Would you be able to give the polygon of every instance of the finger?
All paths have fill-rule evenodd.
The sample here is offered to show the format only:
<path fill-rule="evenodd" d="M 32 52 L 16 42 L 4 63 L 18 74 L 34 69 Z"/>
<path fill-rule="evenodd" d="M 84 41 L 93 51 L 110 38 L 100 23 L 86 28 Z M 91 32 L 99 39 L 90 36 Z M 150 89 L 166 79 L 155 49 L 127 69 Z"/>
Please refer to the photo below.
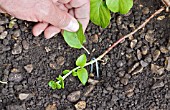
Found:
<path fill-rule="evenodd" d="M 0 13 L 6 13 L 6 11 L 0 8 Z"/>
<path fill-rule="evenodd" d="M 75 16 L 74 13 L 73 9 L 70 9 L 69 12 L 70 15 L 74 17 Z"/>
<path fill-rule="evenodd" d="M 65 7 L 68 9 L 72 9 L 73 7 L 69 4 L 65 4 Z"/>
<path fill-rule="evenodd" d="M 86 4 L 80 7 L 75 9 L 75 17 L 78 18 L 83 18 L 84 19 L 89 17 L 90 16 L 89 13 L 90 15 L 89 8 L 90 8 L 89 4 Z M 83 13 L 83 14 L 82 15 L 82 13 Z"/>
<path fill-rule="evenodd" d="M 64 11 L 68 12 L 68 10 L 63 4 L 59 4 L 61 5 L 58 5 L 59 9 L 63 10 Z"/>
<path fill-rule="evenodd" d="M 50 7 L 50 11 L 49 11 L 48 15 L 44 16 L 44 18 L 41 18 L 44 20 L 52 25 L 53 25 L 61 29 L 67 30 L 68 31 L 75 32 L 79 29 L 79 25 L 76 19 L 69 14 L 70 13 L 64 12 L 60 9 L 57 7 Z"/>
<path fill-rule="evenodd" d="M 88 0 L 71 0 L 71 2 L 69 3 L 72 7 L 76 7 L 74 8 L 80 7 L 86 4 L 89 4 L 90 1 Z"/>
<path fill-rule="evenodd" d="M 57 34 L 62 30 L 56 27 L 51 25 L 50 27 L 49 25 L 49 27 L 45 29 L 44 34 L 45 38 L 48 39 L 52 38 L 52 37 Z"/>
<path fill-rule="evenodd" d="M 78 21 L 82 24 L 83 28 L 83 31 L 84 33 L 88 25 L 89 21 L 89 19 L 78 19 Z"/>
<path fill-rule="evenodd" d="M 48 23 L 38 23 L 33 27 L 32 31 L 34 36 L 38 36 L 48 27 Z"/>
<path fill-rule="evenodd" d="M 58 0 L 59 4 L 60 3 L 66 4 L 70 2 L 72 0 Z"/>

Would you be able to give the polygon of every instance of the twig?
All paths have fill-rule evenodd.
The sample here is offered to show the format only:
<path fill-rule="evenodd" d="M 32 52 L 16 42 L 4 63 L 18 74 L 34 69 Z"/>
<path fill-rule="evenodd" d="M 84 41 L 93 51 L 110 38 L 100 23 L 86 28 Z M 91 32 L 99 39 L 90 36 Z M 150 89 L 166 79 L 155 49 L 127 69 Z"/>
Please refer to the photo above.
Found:
<path fill-rule="evenodd" d="M 146 24 L 154 17 L 160 13 L 166 8 L 163 7 L 161 8 L 154 13 L 147 19 L 136 29 L 130 33 L 122 37 L 117 41 L 110 46 L 106 51 L 97 58 L 87 63 L 86 64 L 85 66 L 91 65 L 91 64 L 95 63 L 100 60 L 108 53 L 116 46 L 121 42 L 132 35 L 136 33 L 136 32 L 144 27 L 145 27 Z M 77 70 L 81 67 L 77 67 L 73 69 L 72 69 L 69 73 L 63 76 L 63 80 L 64 79 L 69 76 L 72 72 Z"/>

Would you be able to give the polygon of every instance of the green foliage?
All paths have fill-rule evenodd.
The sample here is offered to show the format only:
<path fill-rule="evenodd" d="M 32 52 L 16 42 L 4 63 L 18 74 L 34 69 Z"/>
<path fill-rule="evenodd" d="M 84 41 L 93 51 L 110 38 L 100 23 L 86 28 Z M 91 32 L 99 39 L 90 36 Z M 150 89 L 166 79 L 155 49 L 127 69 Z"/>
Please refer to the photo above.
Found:
<path fill-rule="evenodd" d="M 133 4 L 133 0 L 90 0 L 90 19 L 93 23 L 102 27 L 102 28 L 106 28 L 109 25 L 111 17 L 110 12 L 111 11 L 116 13 L 117 12 L 122 13 L 120 14 L 124 14 L 128 13 L 131 8 L 132 8 Z"/>
<path fill-rule="evenodd" d="M 82 84 L 85 85 L 88 79 L 88 73 L 86 69 L 84 68 L 80 68 L 82 69 L 78 69 L 77 72 L 78 77 Z"/>
<path fill-rule="evenodd" d="M 65 30 L 63 34 L 64 39 L 66 42 L 70 47 L 79 49 L 83 47 L 83 43 L 87 42 L 86 41 L 86 38 L 83 32 L 83 29 L 81 24 L 79 22 L 79 30 L 76 32 L 70 32 Z"/>
<path fill-rule="evenodd" d="M 110 12 L 106 5 L 106 3 L 102 0 L 90 0 L 90 19 L 93 23 L 102 27 L 103 28 L 105 28 L 109 25 L 111 17 Z"/>
<path fill-rule="evenodd" d="M 85 54 L 81 55 L 76 61 L 76 64 L 77 66 L 84 67 L 86 63 L 87 59 Z"/>
<path fill-rule="evenodd" d="M 119 13 L 124 14 L 128 13 L 131 8 L 132 8 L 133 4 L 133 0 L 106 0 L 107 7 L 111 10 L 111 11 L 116 13 L 117 12 L 121 12 Z"/>
<path fill-rule="evenodd" d="M 61 85 L 59 83 L 52 80 L 50 81 L 49 81 L 48 85 L 53 89 L 61 89 Z"/>
<path fill-rule="evenodd" d="M 63 75 L 65 75 L 69 73 L 71 71 L 69 70 L 64 70 L 63 73 Z"/>

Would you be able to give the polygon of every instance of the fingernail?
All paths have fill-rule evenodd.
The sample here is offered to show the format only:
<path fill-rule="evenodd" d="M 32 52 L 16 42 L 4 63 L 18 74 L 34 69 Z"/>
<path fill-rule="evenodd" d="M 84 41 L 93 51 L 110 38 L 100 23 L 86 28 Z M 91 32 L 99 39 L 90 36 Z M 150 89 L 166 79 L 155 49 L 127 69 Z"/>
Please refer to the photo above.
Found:
<path fill-rule="evenodd" d="M 37 36 L 38 36 L 45 30 L 41 30 L 37 32 L 36 35 Z"/>
<path fill-rule="evenodd" d="M 70 31 L 75 32 L 79 29 L 79 25 L 77 21 L 78 20 L 72 19 L 69 24 L 65 29 L 66 30 Z"/>
<path fill-rule="evenodd" d="M 53 33 L 49 36 L 46 37 L 46 39 L 50 39 L 51 38 L 57 34 L 55 31 L 54 33 Z"/>

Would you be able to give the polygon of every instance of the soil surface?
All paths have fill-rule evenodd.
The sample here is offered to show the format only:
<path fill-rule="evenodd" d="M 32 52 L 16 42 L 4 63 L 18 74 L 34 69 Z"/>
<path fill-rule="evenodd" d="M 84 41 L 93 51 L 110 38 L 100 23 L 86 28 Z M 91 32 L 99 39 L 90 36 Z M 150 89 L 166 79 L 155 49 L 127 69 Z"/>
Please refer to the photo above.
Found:
<path fill-rule="evenodd" d="M 61 90 L 53 90 L 48 87 L 48 81 L 57 77 L 65 69 L 71 69 L 75 67 L 75 60 L 82 54 L 86 52 L 82 49 L 80 50 L 72 49 L 64 42 L 63 38 L 60 34 L 51 39 L 47 40 L 42 35 L 39 37 L 34 37 L 31 32 L 32 27 L 35 23 L 32 23 L 16 19 L 4 14 L 0 14 L 0 80 L 9 83 L 5 84 L 0 84 L 0 110 L 71 110 L 83 108 L 86 110 L 170 110 L 170 36 L 169 38 L 170 30 L 170 17 L 169 13 L 163 12 L 153 19 L 144 28 L 112 50 L 108 55 L 104 57 L 103 61 L 99 62 L 100 72 L 100 79 L 96 80 L 91 76 L 89 82 L 85 87 L 81 85 L 78 79 L 72 76 L 68 77 L 65 82 L 65 89 Z M 163 5 L 160 0 L 136 0 L 132 9 L 129 14 L 126 15 L 112 14 L 111 24 L 105 29 L 100 28 L 91 23 L 89 25 L 86 32 L 87 42 L 85 46 L 89 50 L 92 54 L 87 56 L 89 61 L 92 57 L 96 57 L 103 53 L 112 43 L 119 39 L 122 35 L 126 35 L 139 26 L 142 22 Z M 89 67 L 86 68 L 90 71 Z"/>

